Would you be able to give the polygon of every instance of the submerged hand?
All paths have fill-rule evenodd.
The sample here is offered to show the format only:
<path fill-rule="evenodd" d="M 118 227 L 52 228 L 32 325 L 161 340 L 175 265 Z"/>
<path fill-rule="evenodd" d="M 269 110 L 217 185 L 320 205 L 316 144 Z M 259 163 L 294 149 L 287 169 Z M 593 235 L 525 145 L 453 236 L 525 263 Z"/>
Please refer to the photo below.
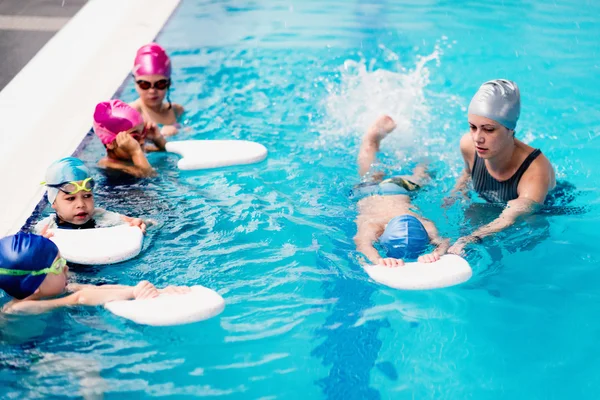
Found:
<path fill-rule="evenodd" d="M 448 249 L 447 253 L 451 254 L 462 255 L 464 252 L 464 247 L 469 243 L 464 238 L 460 238 Z"/>
<path fill-rule="evenodd" d="M 449 248 L 447 252 L 453 254 L 460 255 L 464 255 L 464 247 L 471 243 L 481 243 L 482 239 L 481 237 L 474 235 L 465 236 L 460 238 Z"/>
<path fill-rule="evenodd" d="M 402 266 L 404 265 L 404 261 L 402 259 L 388 258 L 380 258 L 377 262 L 378 265 L 380 265 L 388 267 L 395 267 Z"/>
<path fill-rule="evenodd" d="M 449 208 L 454 205 L 457 200 L 457 197 L 453 196 L 449 197 L 445 197 L 443 200 L 442 207 L 445 208 Z"/>

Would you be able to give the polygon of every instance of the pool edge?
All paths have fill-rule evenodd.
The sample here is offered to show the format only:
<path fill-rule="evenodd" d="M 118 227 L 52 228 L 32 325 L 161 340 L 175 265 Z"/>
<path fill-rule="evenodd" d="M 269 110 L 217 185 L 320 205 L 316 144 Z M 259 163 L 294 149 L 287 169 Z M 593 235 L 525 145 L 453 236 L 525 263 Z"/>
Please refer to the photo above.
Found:
<path fill-rule="evenodd" d="M 43 199 L 44 189 L 38 184 L 43 180 L 46 167 L 56 159 L 71 155 L 79 149 L 91 127 L 93 109 L 98 102 L 112 98 L 121 88 L 130 71 L 135 52 L 140 46 L 155 39 L 179 4 L 181 0 L 90 0 L 29 62 L 0 93 L 0 117 L 3 127 L 0 133 L 0 184 L 3 193 L 0 197 L 0 237 L 17 232 L 28 220 Z"/>

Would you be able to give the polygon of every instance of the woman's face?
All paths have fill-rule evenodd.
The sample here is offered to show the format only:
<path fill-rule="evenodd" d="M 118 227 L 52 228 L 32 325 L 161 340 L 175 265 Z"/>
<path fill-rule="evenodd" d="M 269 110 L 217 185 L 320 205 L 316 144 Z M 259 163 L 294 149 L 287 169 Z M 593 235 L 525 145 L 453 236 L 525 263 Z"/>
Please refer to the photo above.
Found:
<path fill-rule="evenodd" d="M 468 114 L 468 119 L 471 137 L 475 146 L 478 156 L 483 159 L 491 159 L 504 151 L 514 143 L 513 131 L 508 129 L 499 123 L 488 118 L 472 114 Z"/>
<path fill-rule="evenodd" d="M 168 77 L 161 75 L 141 75 L 135 77 L 136 85 L 136 90 L 142 101 L 147 106 L 160 106 L 163 102 L 167 91 L 170 85 L 170 81 Z"/>

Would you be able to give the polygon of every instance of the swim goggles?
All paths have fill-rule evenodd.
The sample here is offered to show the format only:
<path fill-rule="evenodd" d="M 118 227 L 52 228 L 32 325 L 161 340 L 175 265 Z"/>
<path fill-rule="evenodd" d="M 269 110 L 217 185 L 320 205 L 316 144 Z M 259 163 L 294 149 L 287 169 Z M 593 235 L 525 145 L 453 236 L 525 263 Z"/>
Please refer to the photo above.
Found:
<path fill-rule="evenodd" d="M 24 270 L 10 269 L 0 268 L 0 275 L 19 276 L 30 275 L 35 276 L 40 275 L 44 275 L 49 273 L 59 275 L 62 273 L 64 268 L 67 263 L 66 259 L 60 256 L 50 267 L 37 271 L 30 271 Z"/>
<path fill-rule="evenodd" d="M 66 194 L 72 195 L 77 193 L 81 191 L 90 192 L 93 190 L 94 185 L 94 181 L 92 177 L 85 178 L 80 184 L 76 181 L 65 182 L 58 184 L 49 184 L 43 181 L 41 184 L 49 187 L 56 188 Z"/>
<path fill-rule="evenodd" d="M 170 79 L 162 79 L 153 83 L 148 81 L 142 80 L 136 80 L 136 83 L 140 89 L 145 90 L 147 90 L 151 88 L 154 88 L 158 90 L 166 90 L 170 85 Z"/>

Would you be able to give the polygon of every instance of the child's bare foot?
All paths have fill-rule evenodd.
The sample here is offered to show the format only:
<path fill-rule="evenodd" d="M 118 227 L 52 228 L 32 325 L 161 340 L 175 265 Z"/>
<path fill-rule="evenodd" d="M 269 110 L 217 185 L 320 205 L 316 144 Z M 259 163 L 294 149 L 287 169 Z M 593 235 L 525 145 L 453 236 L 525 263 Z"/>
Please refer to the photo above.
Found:
<path fill-rule="evenodd" d="M 380 141 L 396 128 L 396 124 L 392 118 L 387 115 L 382 115 L 376 120 L 374 124 L 370 127 L 364 137 L 378 142 Z"/>

